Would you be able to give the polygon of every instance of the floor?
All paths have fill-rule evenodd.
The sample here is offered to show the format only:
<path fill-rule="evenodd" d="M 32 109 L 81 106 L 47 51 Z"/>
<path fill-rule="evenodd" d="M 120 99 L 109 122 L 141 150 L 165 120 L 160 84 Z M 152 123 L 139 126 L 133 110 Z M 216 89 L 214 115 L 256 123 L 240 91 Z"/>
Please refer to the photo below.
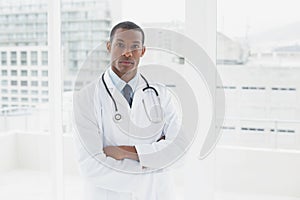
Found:
<path fill-rule="evenodd" d="M 4 173 L 0 173 L 0 200 L 21 200 L 52 200 L 53 198 L 51 195 L 53 194 L 52 189 L 52 181 L 51 174 L 47 172 L 36 171 L 32 170 L 16 169 Z M 64 194 L 65 200 L 82 200 L 83 186 L 81 178 L 77 176 L 64 176 Z M 183 191 L 179 187 L 176 191 L 178 200 L 183 200 Z"/>
<path fill-rule="evenodd" d="M 0 173 L 0 200 L 21 200 L 51 200 L 54 198 L 50 195 L 54 194 L 51 190 L 52 186 L 51 184 L 52 180 L 50 173 L 30 170 L 16 169 L 18 170 L 12 170 L 4 173 Z M 281 196 L 262 195 L 248 194 L 242 194 L 232 193 L 218 192 L 215 196 L 214 200 L 300 200 L 300 198 L 287 197 Z M 82 200 L 82 190 L 83 186 L 80 177 L 76 176 L 64 176 L 64 192 L 65 200 Z M 175 180 L 180 184 L 176 190 L 177 196 L 177 200 L 184 200 L 184 195 L 183 188 L 181 184 L 181 180 Z"/>
<path fill-rule="evenodd" d="M 52 179 L 50 173 L 30 170 L 21 170 L 17 169 L 19 170 L 14 170 L 0 174 L 0 199 L 11 200 L 52 200 L 53 198 L 51 195 L 53 194 L 52 189 L 52 183 L 51 185 Z M 64 178 L 65 194 L 65 200 L 81 200 L 82 188 L 82 183 L 79 177 L 71 176 L 67 176 Z"/>

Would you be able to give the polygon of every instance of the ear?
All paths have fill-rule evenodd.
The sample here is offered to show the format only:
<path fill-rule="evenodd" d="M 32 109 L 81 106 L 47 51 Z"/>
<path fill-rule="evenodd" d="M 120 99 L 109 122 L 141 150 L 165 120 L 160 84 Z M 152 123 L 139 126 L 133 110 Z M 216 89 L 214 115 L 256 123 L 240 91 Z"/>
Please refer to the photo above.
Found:
<path fill-rule="evenodd" d="M 139 57 L 141 57 L 145 54 L 146 50 L 146 47 L 144 45 L 142 48 L 141 56 Z"/>
<path fill-rule="evenodd" d="M 110 53 L 111 51 L 111 42 L 109 40 L 106 44 L 107 51 Z"/>

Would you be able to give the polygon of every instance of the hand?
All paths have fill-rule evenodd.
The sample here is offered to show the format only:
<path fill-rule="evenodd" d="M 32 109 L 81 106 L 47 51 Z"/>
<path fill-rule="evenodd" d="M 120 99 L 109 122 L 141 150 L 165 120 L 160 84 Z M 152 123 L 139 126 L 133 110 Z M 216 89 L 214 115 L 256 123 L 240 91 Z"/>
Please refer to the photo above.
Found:
<path fill-rule="evenodd" d="M 111 157 L 117 160 L 123 160 L 125 157 L 125 153 L 127 153 L 118 146 L 106 146 L 108 147 L 104 147 L 103 150 L 106 155 L 107 156 Z"/>
<path fill-rule="evenodd" d="M 107 156 L 111 157 L 117 160 L 121 160 L 125 159 L 125 158 L 134 160 L 138 161 L 139 159 L 137 153 L 137 152 L 134 146 L 106 146 L 108 147 L 104 147 L 103 150 L 106 155 Z"/>

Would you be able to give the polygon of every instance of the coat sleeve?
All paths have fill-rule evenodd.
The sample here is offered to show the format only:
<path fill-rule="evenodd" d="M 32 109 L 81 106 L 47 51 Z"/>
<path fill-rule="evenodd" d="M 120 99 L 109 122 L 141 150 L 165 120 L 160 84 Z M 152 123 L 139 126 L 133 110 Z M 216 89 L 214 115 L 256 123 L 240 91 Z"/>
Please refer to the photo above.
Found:
<path fill-rule="evenodd" d="M 116 160 L 110 157 L 106 157 L 103 151 L 103 137 L 102 126 L 98 124 L 99 116 L 101 119 L 101 114 L 95 112 L 94 99 L 95 87 L 90 86 L 74 94 L 73 99 L 73 115 L 75 147 L 77 151 L 79 167 L 80 172 L 83 177 L 92 183 L 103 188 L 121 192 L 131 192 L 135 190 L 134 186 L 139 185 L 141 175 L 137 174 L 143 170 L 137 161 L 130 160 L 126 159 L 121 161 Z M 130 180 L 131 184 L 128 184 Z"/>
<path fill-rule="evenodd" d="M 151 144 L 141 144 L 135 145 L 137 151 L 141 166 L 152 168 L 164 168 L 173 164 L 179 160 L 181 162 L 184 160 L 180 159 L 185 152 L 188 145 L 188 140 L 181 126 L 181 121 L 179 117 L 179 110 L 175 103 L 175 99 L 167 89 L 163 88 L 160 92 L 161 100 L 161 106 L 164 112 L 165 123 L 162 134 L 165 134 L 165 139 L 158 142 L 154 142 Z"/>

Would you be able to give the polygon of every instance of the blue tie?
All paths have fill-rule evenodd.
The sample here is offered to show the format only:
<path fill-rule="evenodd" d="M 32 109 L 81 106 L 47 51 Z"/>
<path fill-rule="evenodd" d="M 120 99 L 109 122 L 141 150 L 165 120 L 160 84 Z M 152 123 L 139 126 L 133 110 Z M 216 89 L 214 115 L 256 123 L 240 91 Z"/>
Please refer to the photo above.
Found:
<path fill-rule="evenodd" d="M 132 97 L 131 99 L 132 90 L 131 86 L 128 84 L 126 84 L 122 90 L 123 95 L 129 104 L 131 108 L 132 102 Z"/>

